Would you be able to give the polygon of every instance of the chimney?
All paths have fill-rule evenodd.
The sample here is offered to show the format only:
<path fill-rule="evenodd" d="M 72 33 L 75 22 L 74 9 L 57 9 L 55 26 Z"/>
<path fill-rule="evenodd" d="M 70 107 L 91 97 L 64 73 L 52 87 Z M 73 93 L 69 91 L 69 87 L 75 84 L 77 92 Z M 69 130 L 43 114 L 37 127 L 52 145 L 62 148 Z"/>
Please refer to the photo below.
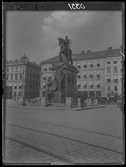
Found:
<path fill-rule="evenodd" d="M 87 50 L 87 53 L 90 53 L 91 51 L 92 50 Z"/>
<path fill-rule="evenodd" d="M 108 47 L 108 50 L 111 51 L 112 49 L 112 47 Z"/>
<path fill-rule="evenodd" d="M 81 51 L 81 53 L 85 53 L 85 51 Z"/>

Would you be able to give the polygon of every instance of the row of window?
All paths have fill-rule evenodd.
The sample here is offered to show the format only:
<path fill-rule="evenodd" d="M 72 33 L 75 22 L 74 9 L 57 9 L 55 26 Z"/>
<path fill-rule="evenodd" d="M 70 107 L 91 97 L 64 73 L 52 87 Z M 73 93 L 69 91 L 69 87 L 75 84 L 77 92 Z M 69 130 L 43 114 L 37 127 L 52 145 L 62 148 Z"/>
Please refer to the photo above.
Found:
<path fill-rule="evenodd" d="M 100 88 L 101 86 L 102 85 L 98 85 L 94 86 L 93 84 L 89 86 L 88 87 L 86 83 L 85 85 L 82 86 L 85 88 L 89 88 L 87 87 L 94 88 Z M 79 85 L 81 84 L 77 85 L 78 88 L 82 87 Z"/>
<path fill-rule="evenodd" d="M 114 67 L 113 68 L 113 73 L 118 73 L 118 67 L 116 66 Z M 111 66 L 107 67 L 107 73 L 111 73 L 111 67 L 109 67 Z M 122 73 L 122 68 L 120 70 Z"/>
<path fill-rule="evenodd" d="M 22 71 L 23 67 L 21 66 L 19 67 L 8 67 L 6 68 L 6 72 L 15 72 Z"/>
<path fill-rule="evenodd" d="M 90 68 L 96 67 L 93 65 L 93 63 L 89 63 L 91 64 L 88 66 L 87 65 L 85 62 L 83 65 L 83 68 L 91 67 Z M 97 63 L 96 66 L 97 67 L 100 67 L 101 66 L 100 63 Z M 81 67 L 81 65 L 79 64 L 77 64 L 78 69 L 82 68 Z"/>
<path fill-rule="evenodd" d="M 112 80 L 110 78 L 106 80 L 108 83 L 112 82 Z M 118 83 L 118 79 L 113 79 L 114 84 L 115 83 Z M 121 77 L 121 81 L 122 83 L 122 79 Z"/>
<path fill-rule="evenodd" d="M 39 76 L 35 76 L 30 74 L 27 74 L 27 80 L 31 81 L 35 81 L 39 82 L 40 81 L 40 77 Z"/>
<path fill-rule="evenodd" d="M 87 74 L 84 74 L 83 77 L 84 78 L 86 79 L 87 78 Z M 93 74 L 90 74 L 89 77 L 92 78 L 94 77 Z M 100 74 L 97 74 L 96 77 L 99 78 L 101 77 Z M 82 78 L 79 74 L 77 75 L 78 79 Z"/>
<path fill-rule="evenodd" d="M 6 72 L 17 72 L 22 71 L 23 67 L 21 66 L 19 67 L 8 67 L 6 68 Z M 40 73 L 40 70 L 35 68 L 29 67 L 27 67 L 27 71 L 35 73 Z"/>
<path fill-rule="evenodd" d="M 107 91 L 111 91 L 111 86 L 109 84 L 107 87 Z M 114 86 L 114 91 L 118 91 L 118 87 L 116 86 Z"/>
<path fill-rule="evenodd" d="M 112 60 L 113 64 L 117 64 L 118 62 L 116 59 L 114 60 Z M 111 64 L 111 61 L 109 59 L 108 61 L 107 59 L 106 64 Z M 122 63 L 122 60 L 119 62 Z"/>
<path fill-rule="evenodd" d="M 11 75 L 7 74 L 6 75 L 6 80 L 22 80 L 23 78 L 23 74 L 9 74 Z M 28 74 L 27 75 L 27 80 L 31 81 L 35 81 L 39 82 L 40 78 L 39 76 L 35 76 Z"/>
<path fill-rule="evenodd" d="M 6 75 L 6 80 L 22 80 L 23 76 L 22 74 L 9 74 L 11 75 L 7 74 Z"/>

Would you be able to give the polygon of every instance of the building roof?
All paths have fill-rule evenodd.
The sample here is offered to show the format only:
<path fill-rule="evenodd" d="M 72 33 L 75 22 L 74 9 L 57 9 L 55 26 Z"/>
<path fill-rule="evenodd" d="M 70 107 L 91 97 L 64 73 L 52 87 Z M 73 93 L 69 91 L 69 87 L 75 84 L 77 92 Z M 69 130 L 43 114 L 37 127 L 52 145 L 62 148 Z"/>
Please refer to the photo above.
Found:
<path fill-rule="evenodd" d="M 73 54 L 72 57 L 73 61 L 85 60 L 94 59 L 105 58 L 109 57 L 113 57 L 117 55 L 121 55 L 120 51 L 121 51 L 120 47 L 119 49 L 112 49 L 112 47 L 110 47 L 106 50 L 100 51 L 91 52 L 91 51 L 79 53 L 77 54 Z M 41 62 L 40 64 L 44 64 L 59 63 L 60 61 L 60 60 L 59 56 L 55 56 L 55 57 L 49 59 Z M 62 56 L 62 57 L 64 61 L 65 58 L 63 58 L 65 56 Z"/>

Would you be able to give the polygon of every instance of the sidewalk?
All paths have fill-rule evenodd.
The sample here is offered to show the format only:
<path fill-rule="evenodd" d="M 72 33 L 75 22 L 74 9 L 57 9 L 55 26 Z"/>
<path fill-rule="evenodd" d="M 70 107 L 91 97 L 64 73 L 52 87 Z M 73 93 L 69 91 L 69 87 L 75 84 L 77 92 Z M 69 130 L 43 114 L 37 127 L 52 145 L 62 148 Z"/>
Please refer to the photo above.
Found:
<path fill-rule="evenodd" d="M 43 105 L 39 103 L 33 104 L 28 104 L 26 101 L 26 106 L 22 106 L 22 105 L 19 101 L 7 100 L 6 102 L 6 106 L 10 106 L 18 108 L 30 108 L 34 109 L 32 108 L 37 109 L 52 110 L 67 110 L 78 111 L 92 109 L 100 108 L 104 108 L 105 106 L 106 105 L 96 106 L 89 107 L 79 108 L 81 107 L 75 108 L 69 108 L 65 106 L 63 105 L 65 104 L 54 103 L 51 105 L 47 107 L 46 107 Z"/>

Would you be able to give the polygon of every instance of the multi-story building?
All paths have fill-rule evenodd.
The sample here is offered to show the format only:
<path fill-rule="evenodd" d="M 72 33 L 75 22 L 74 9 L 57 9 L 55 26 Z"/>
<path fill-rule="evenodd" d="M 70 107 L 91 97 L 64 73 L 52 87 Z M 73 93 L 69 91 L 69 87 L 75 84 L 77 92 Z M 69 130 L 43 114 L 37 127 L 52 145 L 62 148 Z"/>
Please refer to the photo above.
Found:
<path fill-rule="evenodd" d="M 15 96 L 20 98 L 22 96 L 23 92 L 23 88 L 25 88 L 25 96 L 28 97 L 28 96 L 33 97 L 39 97 L 40 83 L 40 65 L 36 64 L 36 62 L 29 62 L 29 60 L 26 62 L 25 63 L 21 60 L 17 61 L 19 60 L 11 61 L 13 60 L 6 62 L 6 98 L 13 98 Z"/>
<path fill-rule="evenodd" d="M 119 49 L 114 49 L 114 50 L 110 47 L 108 50 L 107 54 L 106 52 L 105 63 L 105 77 L 106 93 L 109 97 L 110 94 L 111 96 L 122 95 L 122 55 L 120 54 L 120 50 L 122 50 L 121 48 Z"/>
<path fill-rule="evenodd" d="M 81 92 L 87 92 L 88 97 L 89 96 L 97 96 L 95 95 L 107 96 L 109 92 L 110 94 L 116 93 L 121 94 L 121 88 L 122 84 L 121 75 L 122 77 L 121 68 L 121 58 L 120 49 L 112 49 L 110 46 L 107 50 L 91 52 L 89 49 L 87 52 L 82 51 L 81 53 L 77 54 L 73 54 L 72 57 L 74 66 L 78 68 L 79 73 L 77 75 L 77 83 L 78 91 Z M 42 95 L 45 90 L 45 87 L 46 79 L 51 76 L 52 73 L 53 72 L 49 70 L 49 67 L 51 67 L 53 63 L 58 64 L 60 60 L 58 56 L 57 56 L 50 59 L 41 62 L 41 82 L 40 91 Z M 108 64 L 108 60 L 109 60 L 114 63 L 112 63 Z M 108 77 L 110 77 L 110 82 L 107 81 Z M 108 72 L 109 68 L 111 69 L 111 73 Z M 115 59 L 117 60 L 117 64 L 115 63 Z M 117 78 L 118 82 L 116 81 L 116 77 L 119 77 Z"/>

